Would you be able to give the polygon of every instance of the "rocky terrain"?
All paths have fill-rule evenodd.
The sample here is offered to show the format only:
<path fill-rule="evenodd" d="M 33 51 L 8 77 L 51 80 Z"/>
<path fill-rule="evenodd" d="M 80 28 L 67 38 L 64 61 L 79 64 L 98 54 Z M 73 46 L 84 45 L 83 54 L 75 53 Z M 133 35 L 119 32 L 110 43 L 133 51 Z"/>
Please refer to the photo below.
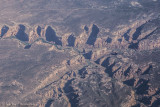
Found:
<path fill-rule="evenodd" d="M 160 107 L 160 81 L 159 77 L 160 73 L 160 43 L 160 2 L 157 0 L 129 0 L 100 0 L 102 1 L 94 0 L 84 0 L 80 1 L 72 0 L 49 0 L 45 1 L 41 0 L 37 1 L 33 0 L 28 1 L 20 0 L 0 0 L 0 15 L 1 13 L 0 22 L 0 102 L 0 106 L 5 107 L 19 106 L 36 107 Z"/>

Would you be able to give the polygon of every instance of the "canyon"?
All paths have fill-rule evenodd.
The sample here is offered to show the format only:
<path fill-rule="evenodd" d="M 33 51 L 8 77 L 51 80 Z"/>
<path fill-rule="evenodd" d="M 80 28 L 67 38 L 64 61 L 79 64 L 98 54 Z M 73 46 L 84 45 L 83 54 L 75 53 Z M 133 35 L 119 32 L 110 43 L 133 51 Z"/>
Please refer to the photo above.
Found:
<path fill-rule="evenodd" d="M 62 1 L 53 0 L 44 2 L 43 0 L 37 1 L 28 1 L 20 0 L 7 1 L 1 0 L 0 4 L 5 4 L 9 8 L 1 7 L 0 8 L 6 8 L 0 12 L 2 14 L 0 20 L 0 75 L 0 106 L 11 106 L 44 107 L 156 107 L 160 106 L 160 81 L 159 77 L 160 73 L 159 68 L 160 70 L 160 19 L 159 8 L 160 2 L 150 0 L 146 1 L 142 0 L 140 1 L 132 0 L 132 2 L 123 0 L 103 1 L 94 0 L 90 1 L 83 0 L 80 2 L 72 0 Z M 18 14 L 15 14 L 20 16 L 15 16 L 14 12 Z M 20 8 L 24 11 L 19 11 Z M 26 9 L 28 5 L 30 8 Z"/>

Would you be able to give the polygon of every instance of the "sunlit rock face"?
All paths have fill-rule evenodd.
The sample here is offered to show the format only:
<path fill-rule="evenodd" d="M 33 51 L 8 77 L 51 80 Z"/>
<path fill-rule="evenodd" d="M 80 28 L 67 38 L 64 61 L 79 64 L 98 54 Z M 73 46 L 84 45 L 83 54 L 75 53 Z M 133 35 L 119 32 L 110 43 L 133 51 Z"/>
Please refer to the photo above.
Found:
<path fill-rule="evenodd" d="M 1 0 L 0 3 L 0 82 L 0 107 L 11 106 L 56 107 L 160 107 L 160 81 L 159 77 L 160 73 L 160 18 L 160 1 L 156 0 L 104 0 L 103 1 L 97 0 L 83 0 L 79 1 L 73 0 L 11 0 Z"/>

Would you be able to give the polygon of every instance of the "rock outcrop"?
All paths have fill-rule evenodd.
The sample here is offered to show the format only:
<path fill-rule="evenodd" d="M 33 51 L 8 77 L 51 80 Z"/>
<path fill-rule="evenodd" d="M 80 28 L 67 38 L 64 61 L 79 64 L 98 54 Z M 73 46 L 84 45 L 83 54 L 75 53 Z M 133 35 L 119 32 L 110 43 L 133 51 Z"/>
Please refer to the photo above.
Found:
<path fill-rule="evenodd" d="M 8 32 L 9 28 L 8 26 L 4 25 L 1 29 L 0 33 L 0 37 L 2 37 Z"/>
<path fill-rule="evenodd" d="M 97 38 L 99 31 L 98 25 L 97 27 L 94 23 L 92 26 L 92 29 L 87 41 L 86 44 L 93 45 L 94 45 L 95 42 Z"/>
<path fill-rule="evenodd" d="M 75 39 L 76 39 L 74 35 L 72 34 L 66 34 L 68 35 L 64 35 L 62 38 L 62 45 L 64 46 L 68 46 L 73 47 L 75 44 Z"/>
<path fill-rule="evenodd" d="M 31 43 L 35 41 L 36 40 L 41 37 L 41 27 L 40 26 L 36 26 L 35 29 L 34 28 L 31 32 L 30 30 L 29 37 L 29 42 Z"/>
<path fill-rule="evenodd" d="M 14 36 L 18 39 L 22 41 L 29 41 L 29 37 L 28 36 L 25 32 L 26 27 L 24 27 L 26 26 L 21 24 L 19 25 L 14 26 L 10 28 L 8 28 L 10 29 L 5 31 L 5 36 L 3 33 L 3 37 L 9 37 Z"/>
<path fill-rule="evenodd" d="M 85 43 L 86 44 L 88 36 L 88 29 L 87 32 L 84 28 L 84 30 L 77 38 L 76 36 L 75 45 L 73 46 L 78 47 L 84 47 Z"/>
<path fill-rule="evenodd" d="M 44 31 L 45 35 L 45 39 L 49 42 L 53 42 L 58 45 L 62 45 L 62 43 L 60 39 L 61 38 L 57 36 L 55 30 L 50 26 L 46 26 L 45 29 L 45 33 Z"/>

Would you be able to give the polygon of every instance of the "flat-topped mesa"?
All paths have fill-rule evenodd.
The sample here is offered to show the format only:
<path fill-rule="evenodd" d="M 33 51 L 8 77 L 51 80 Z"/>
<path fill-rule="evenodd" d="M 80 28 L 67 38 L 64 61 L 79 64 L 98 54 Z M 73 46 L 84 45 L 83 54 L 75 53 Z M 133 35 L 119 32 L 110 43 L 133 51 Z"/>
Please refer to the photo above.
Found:
<path fill-rule="evenodd" d="M 8 32 L 9 28 L 9 27 L 5 25 L 1 28 L 0 33 L 0 37 L 2 37 Z"/>
<path fill-rule="evenodd" d="M 18 39 L 22 41 L 28 41 L 29 39 L 28 35 L 25 33 L 25 29 L 26 29 L 24 25 L 20 24 L 20 25 L 13 26 L 13 27 L 9 29 L 3 37 L 9 37 L 14 36 Z"/>
<path fill-rule="evenodd" d="M 55 30 L 50 26 L 46 26 L 44 30 L 44 36 L 46 40 L 46 41 L 51 42 L 53 42 L 57 45 L 62 45 L 62 42 L 60 41 L 60 37 L 57 36 Z"/>
<path fill-rule="evenodd" d="M 34 30 L 32 30 L 29 34 L 29 42 L 31 43 L 38 39 L 40 36 L 41 38 L 41 27 L 40 26 L 36 26 Z"/>

